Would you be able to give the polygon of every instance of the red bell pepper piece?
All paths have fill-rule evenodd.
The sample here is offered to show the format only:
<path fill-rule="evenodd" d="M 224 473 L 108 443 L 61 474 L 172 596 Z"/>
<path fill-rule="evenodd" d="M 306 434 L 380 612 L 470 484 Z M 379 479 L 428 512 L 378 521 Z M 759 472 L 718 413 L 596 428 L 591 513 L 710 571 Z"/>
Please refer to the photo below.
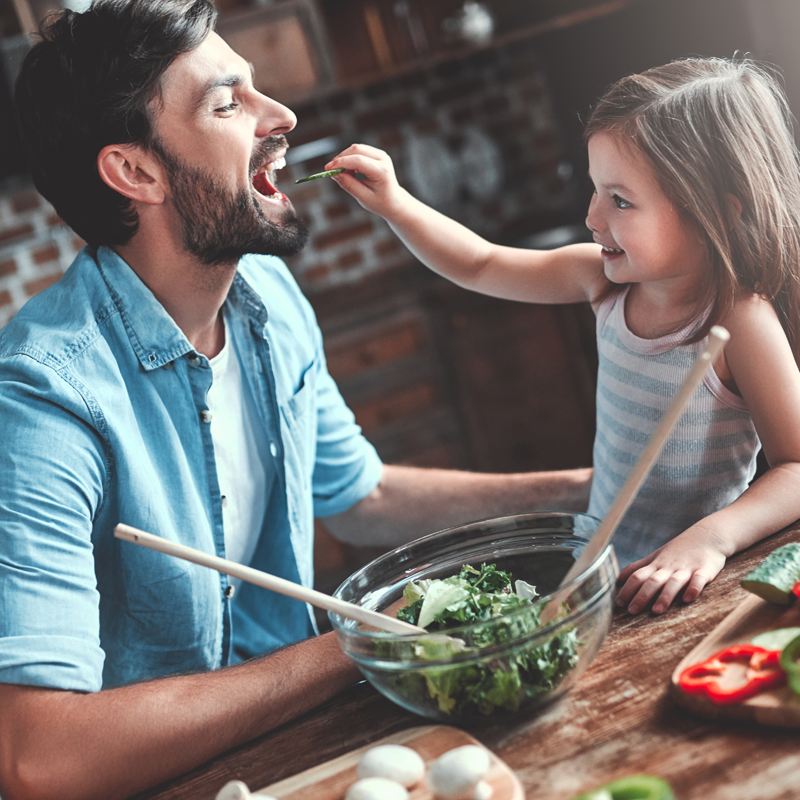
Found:
<path fill-rule="evenodd" d="M 713 702 L 719 704 L 731 704 L 740 702 L 763 691 L 783 685 L 786 680 L 786 675 L 780 665 L 781 650 L 770 650 L 751 644 L 737 644 L 716 653 L 704 661 L 687 667 L 679 676 L 679 686 L 688 694 L 704 694 Z M 746 678 L 745 682 L 737 685 L 723 687 L 718 679 L 729 669 L 729 664 L 739 662 L 747 665 Z"/>
<path fill-rule="evenodd" d="M 791 590 L 791 594 L 792 594 L 797 597 L 800 598 L 800 581 L 796 582 Z"/>

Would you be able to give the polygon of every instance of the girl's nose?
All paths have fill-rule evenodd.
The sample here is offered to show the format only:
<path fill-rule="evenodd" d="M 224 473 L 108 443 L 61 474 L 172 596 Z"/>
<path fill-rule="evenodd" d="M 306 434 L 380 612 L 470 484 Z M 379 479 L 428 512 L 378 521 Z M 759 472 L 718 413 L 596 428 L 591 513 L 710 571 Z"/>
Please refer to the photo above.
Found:
<path fill-rule="evenodd" d="M 599 231 L 600 221 L 600 217 L 597 211 L 597 196 L 594 192 L 590 201 L 585 223 L 588 229 L 594 233 Z"/>
<path fill-rule="evenodd" d="M 296 116 L 290 109 L 271 98 L 262 95 L 263 99 L 259 117 L 259 122 L 256 135 L 262 137 L 280 135 L 292 130 L 296 126 L 297 120 Z"/>

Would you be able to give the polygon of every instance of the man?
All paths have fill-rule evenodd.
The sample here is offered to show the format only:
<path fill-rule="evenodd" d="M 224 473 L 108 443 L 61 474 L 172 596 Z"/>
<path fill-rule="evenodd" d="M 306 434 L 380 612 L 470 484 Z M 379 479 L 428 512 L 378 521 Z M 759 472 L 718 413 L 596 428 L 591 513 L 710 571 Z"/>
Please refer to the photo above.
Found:
<path fill-rule="evenodd" d="M 303 226 L 273 182 L 296 120 L 291 111 L 254 90 L 249 66 L 213 32 L 215 10 L 206 0 L 104 0 L 82 15 L 66 11 L 50 24 L 27 57 L 17 86 L 18 108 L 37 187 L 88 244 L 59 283 L 30 302 L 0 334 L 0 486 L 0 794 L 4 797 L 124 797 L 176 775 L 309 709 L 358 679 L 330 633 L 315 637 L 308 607 L 246 584 L 234 589 L 225 576 L 113 538 L 118 521 L 311 585 L 314 515 L 342 540 L 388 547 L 449 525 L 537 507 L 584 508 L 590 471 L 498 476 L 383 466 L 357 426 L 326 371 L 321 339 L 313 314 L 278 256 L 296 252 L 306 240 Z"/>

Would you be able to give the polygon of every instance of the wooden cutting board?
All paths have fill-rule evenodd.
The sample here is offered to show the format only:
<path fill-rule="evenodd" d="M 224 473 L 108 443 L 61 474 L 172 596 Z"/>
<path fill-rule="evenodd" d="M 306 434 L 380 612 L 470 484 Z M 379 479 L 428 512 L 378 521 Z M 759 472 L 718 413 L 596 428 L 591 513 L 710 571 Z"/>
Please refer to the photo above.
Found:
<path fill-rule="evenodd" d="M 357 766 L 363 754 L 369 749 L 381 744 L 401 744 L 418 752 L 428 767 L 442 754 L 456 747 L 467 745 L 477 745 L 488 752 L 491 760 L 491 768 L 484 780 L 494 789 L 490 800 L 524 800 L 524 792 L 516 775 L 496 756 L 466 732 L 449 726 L 432 725 L 412 728 L 384 738 L 299 774 L 259 790 L 253 794 L 270 795 L 281 800 L 343 800 L 348 788 L 357 780 Z M 410 791 L 410 800 L 433 800 L 433 796 L 423 782 Z"/>
<path fill-rule="evenodd" d="M 791 627 L 800 627 L 800 601 L 784 607 L 766 601 L 753 594 L 748 594 L 746 599 L 732 612 L 682 660 L 672 674 L 670 688 L 671 695 L 678 704 L 690 711 L 712 719 L 745 722 L 784 727 L 800 727 L 800 698 L 788 686 L 764 692 L 737 704 L 717 705 L 704 696 L 687 694 L 679 687 L 678 678 L 684 669 L 707 658 L 716 652 L 734 644 L 749 643 L 753 636 L 766 631 Z"/>

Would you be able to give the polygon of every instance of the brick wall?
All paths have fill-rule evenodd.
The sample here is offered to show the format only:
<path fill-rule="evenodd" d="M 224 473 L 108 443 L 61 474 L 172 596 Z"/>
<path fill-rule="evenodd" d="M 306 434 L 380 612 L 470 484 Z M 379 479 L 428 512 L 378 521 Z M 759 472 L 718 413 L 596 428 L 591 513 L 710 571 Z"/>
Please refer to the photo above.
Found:
<path fill-rule="evenodd" d="M 59 279 L 84 243 L 58 217 L 51 206 L 24 180 L 11 180 L 0 186 L 0 326 L 4 325 L 28 299 Z"/>
<path fill-rule="evenodd" d="M 443 63 L 433 68 L 380 82 L 295 108 L 299 122 L 289 141 L 299 151 L 304 144 L 331 138 L 343 147 L 357 141 L 378 146 L 391 154 L 401 183 L 413 191 L 408 160 L 409 146 L 415 137 L 436 137 L 458 164 L 465 131 L 471 128 L 490 138 L 502 155 L 502 185 L 482 196 L 461 185 L 454 200 L 439 209 L 494 241 L 511 242 L 533 232 L 574 218 L 570 166 L 562 161 L 563 143 L 554 115 L 546 79 L 535 48 L 527 41 L 503 48 L 486 50 L 466 59 Z M 280 173 L 281 189 L 289 195 L 300 212 L 309 218 L 314 236 L 309 246 L 289 264 L 309 295 L 358 280 L 371 273 L 408 262 L 410 257 L 383 221 L 364 210 L 332 181 L 322 180 L 294 187 L 294 179 L 320 170 L 337 149 L 291 165 Z"/>
<path fill-rule="evenodd" d="M 536 49 L 529 41 L 477 53 L 467 59 L 453 61 L 295 106 L 299 124 L 290 136 L 290 164 L 280 174 L 280 186 L 310 223 L 313 236 L 307 248 L 289 262 L 303 289 L 311 296 L 411 262 L 411 258 L 383 221 L 365 211 L 332 181 L 322 180 L 296 186 L 294 179 L 318 171 L 331 156 L 355 140 L 380 146 L 393 156 L 401 183 L 412 189 L 407 152 L 415 137 L 436 137 L 457 168 L 451 179 L 460 181 L 468 167 L 460 161 L 465 131 L 473 129 L 490 138 L 502 156 L 502 184 L 483 193 L 460 184 L 441 209 L 494 241 L 511 241 L 570 217 L 570 169 L 562 160 L 563 147 Z M 23 179 L 0 185 L 0 327 L 7 322 L 28 298 L 58 279 L 83 243 L 58 220 L 51 207 Z"/>

